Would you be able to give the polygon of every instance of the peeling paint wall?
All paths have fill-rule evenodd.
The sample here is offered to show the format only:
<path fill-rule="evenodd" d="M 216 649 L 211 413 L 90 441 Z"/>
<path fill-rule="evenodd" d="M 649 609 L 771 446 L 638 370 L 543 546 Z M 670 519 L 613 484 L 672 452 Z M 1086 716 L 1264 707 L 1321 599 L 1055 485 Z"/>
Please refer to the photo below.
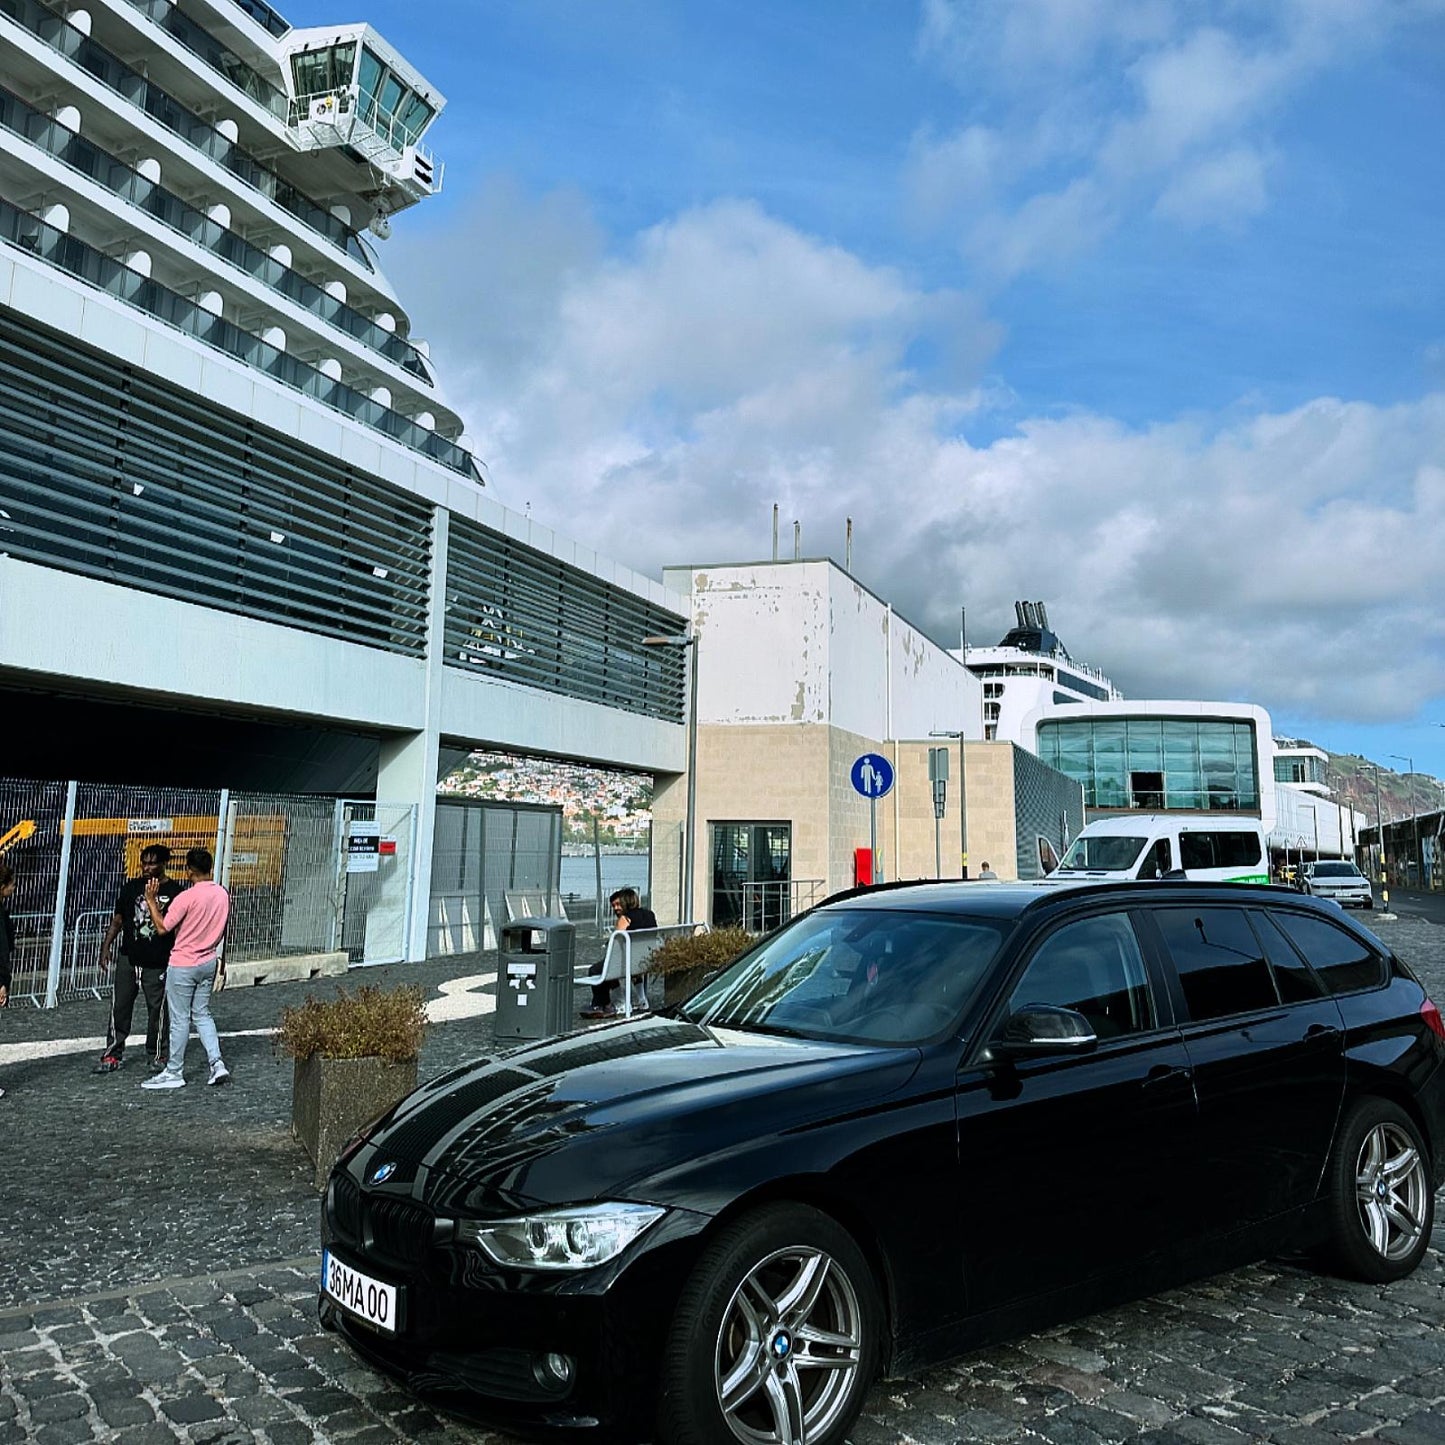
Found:
<path fill-rule="evenodd" d="M 685 590 L 691 590 L 694 625 L 699 638 L 699 724 L 821 723 L 827 720 L 829 649 L 827 618 L 827 563 L 782 567 L 762 565 L 680 571 Z M 667 573 L 679 586 L 679 572 Z"/>
<path fill-rule="evenodd" d="M 962 731 L 970 738 L 982 738 L 982 686 L 954 657 L 827 560 L 667 570 L 664 585 L 691 595 L 693 620 L 700 639 L 699 718 L 701 724 L 827 723 L 860 736 L 918 738 L 937 730 Z"/>

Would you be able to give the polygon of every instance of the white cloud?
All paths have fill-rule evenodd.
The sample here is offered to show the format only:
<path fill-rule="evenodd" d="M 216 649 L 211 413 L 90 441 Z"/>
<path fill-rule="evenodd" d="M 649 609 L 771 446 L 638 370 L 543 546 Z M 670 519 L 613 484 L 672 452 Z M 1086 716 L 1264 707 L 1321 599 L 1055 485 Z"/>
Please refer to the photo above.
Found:
<path fill-rule="evenodd" d="M 1238 146 L 1222 153 L 1206 156 L 1178 172 L 1170 181 L 1160 196 L 1155 208 L 1158 214 L 1190 227 L 1209 225 L 1230 226 L 1262 212 L 1267 204 L 1267 163 L 1264 156 L 1249 146 Z"/>
<path fill-rule="evenodd" d="M 974 639 L 1003 634 L 1014 597 L 1044 598 L 1063 638 L 1135 694 L 1216 696 L 1256 700 L 1283 714 L 1363 719 L 1406 716 L 1445 688 L 1445 627 L 1438 604 L 1439 557 L 1445 536 L 1445 392 L 1392 408 L 1324 398 L 1290 411 L 1129 427 L 1093 414 L 1031 418 L 988 446 L 964 439 L 993 394 L 987 369 L 998 335 L 967 295 L 929 291 L 735 201 L 695 210 L 648 231 L 621 256 L 602 253 L 585 218 L 554 199 L 530 205 L 515 196 L 483 270 L 475 257 L 479 218 L 395 253 L 402 295 L 428 274 L 506 275 L 508 293 L 434 294 L 425 306 L 438 361 L 506 503 L 650 575 L 667 563 L 757 559 L 770 551 L 772 503 L 781 503 L 787 555 L 793 518 L 802 519 L 804 553 L 843 556 L 845 518 L 855 519 L 854 567 L 861 579 L 943 640 L 955 636 L 959 606 L 967 605 Z M 946 384 L 923 391 L 911 362 L 919 347 L 953 355 Z"/>
<path fill-rule="evenodd" d="M 1129 217 L 1151 212 L 1179 226 L 1236 225 L 1266 208 L 1276 126 L 1302 88 L 1335 67 L 1356 62 L 1400 28 L 1445 13 L 1441 0 L 1261 0 L 1246 7 L 1222 0 L 1197 5 L 1179 0 L 1014 0 L 983 8 L 967 0 L 926 0 L 921 12 L 919 51 L 956 83 L 963 118 L 954 129 L 936 119 L 914 135 L 905 183 L 913 215 L 925 225 L 955 230 L 963 253 L 1002 280 L 1096 244 Z M 1070 224 L 1086 199 L 1081 227 Z"/>

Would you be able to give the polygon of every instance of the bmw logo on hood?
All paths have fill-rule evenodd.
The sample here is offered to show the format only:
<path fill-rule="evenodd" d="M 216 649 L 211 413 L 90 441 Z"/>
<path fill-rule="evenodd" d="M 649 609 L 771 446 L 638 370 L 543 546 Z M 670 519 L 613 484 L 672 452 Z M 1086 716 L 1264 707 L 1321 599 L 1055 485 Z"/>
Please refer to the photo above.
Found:
<path fill-rule="evenodd" d="M 384 1183 L 394 1175 L 398 1167 L 396 1162 L 390 1161 L 380 1165 L 371 1176 L 371 1184 L 377 1184 Z"/>

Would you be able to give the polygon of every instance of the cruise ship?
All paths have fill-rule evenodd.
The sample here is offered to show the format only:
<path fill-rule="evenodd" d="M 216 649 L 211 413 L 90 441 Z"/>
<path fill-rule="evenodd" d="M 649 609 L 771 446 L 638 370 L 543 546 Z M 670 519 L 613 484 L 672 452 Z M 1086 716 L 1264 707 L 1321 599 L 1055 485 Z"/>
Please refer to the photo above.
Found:
<path fill-rule="evenodd" d="M 0 317 L 0 372 L 12 393 L 37 383 L 75 394 L 134 385 L 137 405 L 153 398 L 153 383 L 203 391 L 195 366 L 179 377 L 173 349 L 146 344 L 156 332 L 180 331 L 267 381 L 253 396 L 300 395 L 476 485 L 482 480 L 457 414 L 443 401 L 424 341 L 417 340 L 377 257 L 398 213 L 439 191 L 444 169 L 424 141 L 445 103 L 441 94 L 368 25 L 294 29 L 262 0 L 96 0 L 84 6 L 0 0 L 0 241 L 14 274 Z M 130 349 L 109 364 L 73 353 L 65 337 L 114 353 L 123 336 Z M 89 432 L 102 421 L 97 409 L 78 408 L 73 425 Z M 115 300 L 115 308 L 82 307 L 79 296 L 98 291 Z M 107 312 L 141 321 L 141 327 L 106 325 Z M 234 385 L 207 399 L 227 406 L 238 393 Z"/>
<path fill-rule="evenodd" d="M 1025 744 L 1023 720 L 1045 704 L 1096 701 L 1118 701 L 1123 695 L 1101 671 L 1074 660 L 1051 627 L 1043 601 L 1015 601 L 1016 624 L 995 647 L 966 647 L 953 653 L 983 682 L 984 732 L 986 740 Z"/>
<path fill-rule="evenodd" d="M 676 778 L 684 769 L 687 694 L 682 602 L 659 583 L 499 503 L 382 264 L 388 235 L 444 183 L 431 141 L 446 99 L 395 47 L 364 22 L 298 29 L 261 0 L 0 0 L 0 714 L 13 721 L 0 774 L 0 836 L 25 823 L 27 948 L 44 954 L 40 994 L 53 1002 L 70 988 L 60 960 L 95 952 L 75 924 L 107 912 L 93 880 L 125 863 L 119 845 L 66 871 L 76 838 L 180 837 L 179 819 L 256 884 L 258 933 L 244 949 L 328 953 L 342 940 L 354 962 L 411 959 L 472 943 L 508 912 L 497 882 L 549 853 L 514 857 L 528 829 L 479 830 L 479 812 L 437 804 L 437 780 L 476 746 Z M 290 829 L 285 887 L 240 843 L 264 816 Z M 368 863 L 336 904 L 351 825 L 370 829 Z"/>

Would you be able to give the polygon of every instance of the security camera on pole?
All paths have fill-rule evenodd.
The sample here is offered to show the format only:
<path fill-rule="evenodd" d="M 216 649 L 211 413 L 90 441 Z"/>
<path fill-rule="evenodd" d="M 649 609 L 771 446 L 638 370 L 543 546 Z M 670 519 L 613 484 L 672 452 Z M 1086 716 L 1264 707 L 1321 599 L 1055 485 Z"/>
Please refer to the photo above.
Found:
<path fill-rule="evenodd" d="M 855 760 L 850 773 L 852 784 L 856 791 L 868 799 L 870 806 L 870 856 L 874 872 L 874 882 L 881 883 L 885 881 L 882 870 L 877 861 L 876 803 L 879 798 L 886 795 L 894 786 L 894 771 L 891 763 L 880 754 L 866 753 Z"/>

